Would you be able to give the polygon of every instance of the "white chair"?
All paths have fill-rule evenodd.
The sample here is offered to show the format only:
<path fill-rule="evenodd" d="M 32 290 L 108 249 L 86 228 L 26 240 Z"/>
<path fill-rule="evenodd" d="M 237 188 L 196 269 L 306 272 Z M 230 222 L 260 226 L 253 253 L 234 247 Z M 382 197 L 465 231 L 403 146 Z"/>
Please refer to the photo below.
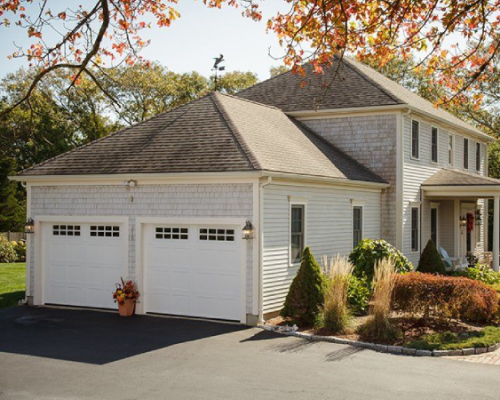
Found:
<path fill-rule="evenodd" d="M 464 257 L 450 257 L 446 250 L 440 246 L 439 251 L 440 253 L 446 269 L 448 271 L 461 271 L 468 267 L 468 262 L 466 258 Z"/>

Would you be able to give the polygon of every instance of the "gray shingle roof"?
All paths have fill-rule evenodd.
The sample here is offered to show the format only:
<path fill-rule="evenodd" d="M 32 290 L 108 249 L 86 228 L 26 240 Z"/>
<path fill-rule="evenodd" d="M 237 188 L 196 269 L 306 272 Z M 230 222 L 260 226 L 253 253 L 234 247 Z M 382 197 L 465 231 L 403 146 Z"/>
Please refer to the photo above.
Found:
<path fill-rule="evenodd" d="M 205 97 L 72 151 L 21 172 L 20 176 L 41 175 L 89 175 L 102 174 L 249 171 L 261 170 L 274 172 L 299 174 L 368 182 L 385 183 L 383 179 L 278 109 L 242 99 L 217 93 L 212 93 Z"/>
<path fill-rule="evenodd" d="M 286 112 L 305 111 L 377 106 L 405 104 L 398 97 L 384 90 L 347 62 L 342 63 L 334 62 L 333 66 L 325 70 L 324 74 L 316 75 L 309 64 L 305 66 L 307 76 L 303 77 L 290 71 L 255 85 L 238 93 L 236 96 L 277 107 Z"/>
<path fill-rule="evenodd" d="M 421 184 L 424 186 L 490 186 L 500 186 L 500 180 L 462 171 L 447 169 L 441 169 Z"/>
<path fill-rule="evenodd" d="M 325 69 L 324 74 L 316 75 L 310 66 L 306 66 L 306 77 L 288 72 L 260 83 L 237 94 L 240 97 L 277 107 L 286 112 L 339 109 L 365 107 L 407 105 L 427 114 L 431 114 L 441 119 L 460 127 L 479 134 L 484 135 L 481 131 L 444 110 L 437 108 L 430 102 L 426 100 L 371 68 L 345 56 L 340 64 L 338 60 L 334 61 L 332 67 Z M 302 82 L 308 83 L 305 87 L 301 87 Z"/>

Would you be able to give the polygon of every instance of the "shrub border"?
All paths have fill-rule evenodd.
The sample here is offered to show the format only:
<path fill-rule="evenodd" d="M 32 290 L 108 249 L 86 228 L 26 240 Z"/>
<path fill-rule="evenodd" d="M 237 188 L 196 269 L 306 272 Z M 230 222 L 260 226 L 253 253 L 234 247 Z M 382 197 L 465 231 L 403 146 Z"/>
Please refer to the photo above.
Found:
<path fill-rule="evenodd" d="M 468 348 L 464 349 L 446 350 L 419 350 L 412 348 L 400 346 L 394 346 L 371 343 L 340 338 L 333 336 L 324 336 L 311 334 L 302 332 L 298 332 L 289 327 L 289 329 L 283 329 L 286 327 L 271 325 L 259 324 L 258 327 L 266 331 L 274 332 L 286 336 L 291 336 L 304 339 L 311 341 L 318 341 L 350 345 L 356 347 L 368 349 L 383 353 L 399 354 L 403 355 L 436 357 L 453 356 L 463 356 L 488 353 L 500 349 L 500 342 L 488 347 Z"/>

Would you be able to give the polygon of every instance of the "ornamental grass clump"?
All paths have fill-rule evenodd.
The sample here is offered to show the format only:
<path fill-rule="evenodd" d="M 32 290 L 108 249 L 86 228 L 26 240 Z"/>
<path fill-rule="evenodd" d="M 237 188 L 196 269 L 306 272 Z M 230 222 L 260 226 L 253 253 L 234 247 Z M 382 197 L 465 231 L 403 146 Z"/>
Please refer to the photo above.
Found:
<path fill-rule="evenodd" d="M 369 313 L 369 317 L 366 323 L 361 327 L 359 332 L 362 337 L 372 340 L 381 341 L 392 341 L 397 338 L 398 334 L 397 328 L 391 324 L 389 317 L 391 310 L 391 306 L 392 294 L 394 286 L 395 276 L 396 275 L 394 262 L 388 259 L 383 259 L 377 263 L 374 270 L 373 287 L 373 295 Z"/>
<path fill-rule="evenodd" d="M 353 269 L 353 265 L 344 257 L 338 255 L 329 261 L 325 255 L 323 259 L 323 269 L 328 282 L 328 287 L 325 294 L 325 300 L 322 315 L 322 326 L 332 333 L 344 333 L 349 325 L 351 316 L 349 311 L 348 296 L 350 281 Z"/>

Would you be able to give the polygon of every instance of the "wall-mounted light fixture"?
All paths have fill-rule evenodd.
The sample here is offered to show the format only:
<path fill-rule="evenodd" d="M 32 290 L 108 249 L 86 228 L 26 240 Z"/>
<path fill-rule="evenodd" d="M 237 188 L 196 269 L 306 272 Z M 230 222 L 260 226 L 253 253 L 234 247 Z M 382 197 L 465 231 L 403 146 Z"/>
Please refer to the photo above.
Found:
<path fill-rule="evenodd" d="M 482 221 L 481 209 L 476 209 L 474 217 L 475 219 L 475 225 L 477 226 L 481 225 Z"/>
<path fill-rule="evenodd" d="M 32 234 L 34 233 L 34 229 L 35 225 L 34 220 L 31 218 L 29 218 L 25 224 L 25 231 L 24 233 L 28 234 Z"/>
<path fill-rule="evenodd" d="M 132 188 L 136 186 L 137 184 L 138 183 L 134 180 L 127 180 L 129 181 L 124 181 L 123 184 L 124 187 L 128 187 Z"/>
<path fill-rule="evenodd" d="M 254 228 L 250 221 L 248 219 L 242 231 L 242 238 L 246 240 L 251 239 L 253 239 L 254 235 Z"/>
<path fill-rule="evenodd" d="M 461 232 L 463 235 L 464 229 L 466 227 L 467 223 L 467 218 L 464 216 L 460 216 L 460 225 L 459 223 Z"/>

